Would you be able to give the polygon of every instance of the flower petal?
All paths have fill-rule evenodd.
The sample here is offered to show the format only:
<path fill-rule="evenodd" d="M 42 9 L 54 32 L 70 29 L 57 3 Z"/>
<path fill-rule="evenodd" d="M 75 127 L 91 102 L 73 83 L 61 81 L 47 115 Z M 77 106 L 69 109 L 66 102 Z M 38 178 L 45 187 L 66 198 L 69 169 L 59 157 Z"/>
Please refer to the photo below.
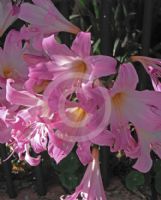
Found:
<path fill-rule="evenodd" d="M 107 56 L 99 55 L 95 56 L 91 56 L 87 58 L 87 62 L 91 65 L 92 65 L 93 70 L 91 75 L 93 78 L 97 78 L 110 75 L 116 73 L 116 65 L 117 63 L 115 59 L 111 57 Z"/>
<path fill-rule="evenodd" d="M 161 129 L 161 119 L 160 108 L 159 108 L 156 106 L 155 105 L 159 104 L 161 94 L 153 92 L 153 91 L 149 92 L 145 91 L 132 91 L 134 92 L 129 92 L 128 95 L 126 99 L 126 103 L 124 107 L 124 116 L 130 121 L 137 127 L 141 129 L 143 129 L 147 131 L 151 131 L 153 132 Z M 150 96 L 150 92 L 152 96 L 151 97 Z M 146 98 L 149 97 L 151 98 L 148 99 Z"/>
<path fill-rule="evenodd" d="M 88 56 L 90 55 L 91 47 L 91 34 L 88 32 L 82 32 L 78 33 L 74 41 L 73 42 L 71 49 L 78 55 L 83 58 Z"/>
<path fill-rule="evenodd" d="M 112 91 L 113 93 L 121 91 L 134 90 L 136 89 L 137 84 L 139 80 L 138 81 L 138 76 L 136 71 L 134 67 L 131 63 L 125 63 L 127 64 L 122 64 L 120 67 L 118 74 L 118 76 L 116 80 L 112 89 Z"/>
<path fill-rule="evenodd" d="M 49 134 L 49 138 L 48 151 L 49 155 L 55 160 L 57 164 L 70 153 L 74 146 L 74 143 L 65 141 L 60 139 L 53 134 Z"/>
<path fill-rule="evenodd" d="M 80 142 L 78 145 L 77 151 L 76 152 L 82 164 L 85 165 L 92 161 L 92 157 L 90 147 L 91 143 L 89 142 Z"/>
<path fill-rule="evenodd" d="M 12 104 L 21 105 L 28 106 L 32 106 L 37 105 L 39 99 L 35 97 L 35 96 L 26 91 L 18 91 L 11 86 L 11 83 L 15 82 L 14 81 L 10 79 L 7 79 L 6 90 L 6 97 L 7 101 L 11 103 Z"/>
<path fill-rule="evenodd" d="M 133 166 L 133 168 L 134 168 L 140 171 L 141 172 L 145 173 L 149 171 L 151 169 L 152 165 L 152 160 L 150 156 L 150 150 L 149 146 L 145 143 L 143 143 L 140 150 L 140 154 L 136 162 Z"/>
<path fill-rule="evenodd" d="M 54 59 L 54 55 L 65 56 L 74 56 L 73 52 L 69 49 L 66 45 L 58 43 L 55 38 L 54 35 L 51 35 L 51 36 L 44 38 L 42 44 L 45 51 L 50 57 Z"/>

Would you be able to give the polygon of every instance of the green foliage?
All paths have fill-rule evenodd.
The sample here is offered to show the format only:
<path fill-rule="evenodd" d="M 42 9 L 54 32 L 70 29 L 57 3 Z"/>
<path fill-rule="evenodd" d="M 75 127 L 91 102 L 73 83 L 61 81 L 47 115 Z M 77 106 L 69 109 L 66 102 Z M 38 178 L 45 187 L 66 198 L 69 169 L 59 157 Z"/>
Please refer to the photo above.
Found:
<path fill-rule="evenodd" d="M 157 160 L 155 163 L 154 167 L 155 177 L 154 175 L 155 188 L 157 192 L 161 194 L 161 160 Z"/>
<path fill-rule="evenodd" d="M 155 174 L 155 188 L 157 192 L 161 194 L 161 170 L 159 171 Z"/>
<path fill-rule="evenodd" d="M 81 5 L 84 6 L 85 6 L 85 0 L 79 0 Z"/>
<path fill-rule="evenodd" d="M 78 170 L 80 166 L 80 163 L 75 153 L 71 152 L 73 153 L 70 154 L 57 165 L 55 163 L 54 167 L 58 172 L 69 173 L 70 173 L 74 172 Z"/>
<path fill-rule="evenodd" d="M 143 174 L 137 171 L 133 171 L 135 170 L 132 171 L 127 175 L 125 180 L 126 186 L 128 189 L 133 191 L 137 189 L 138 187 L 143 185 L 145 181 L 144 176 Z"/>
<path fill-rule="evenodd" d="M 81 179 L 82 175 L 82 167 L 80 162 L 77 156 L 73 151 L 72 153 L 71 153 L 57 165 L 56 163 L 53 163 L 53 166 L 57 173 L 60 181 L 63 186 L 69 191 L 72 191 L 79 183 Z"/>
<path fill-rule="evenodd" d="M 73 175 L 72 171 L 71 173 L 62 173 L 58 175 L 59 177 L 59 179 L 64 187 L 68 190 L 70 191 L 74 190 L 77 185 L 78 185 L 80 181 L 80 176 L 79 178 L 75 172 Z"/>

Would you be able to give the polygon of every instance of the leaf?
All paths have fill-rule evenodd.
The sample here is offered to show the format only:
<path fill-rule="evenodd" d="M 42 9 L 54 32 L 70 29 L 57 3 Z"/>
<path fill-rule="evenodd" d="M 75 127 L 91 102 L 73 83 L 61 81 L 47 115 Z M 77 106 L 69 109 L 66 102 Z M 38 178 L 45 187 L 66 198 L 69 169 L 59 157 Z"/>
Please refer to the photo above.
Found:
<path fill-rule="evenodd" d="M 80 179 L 76 174 L 70 173 L 62 173 L 64 174 L 60 174 L 59 177 L 60 180 L 63 186 L 69 190 L 73 190 L 79 183 Z"/>
<path fill-rule="evenodd" d="M 160 171 L 161 171 L 161 160 L 157 160 L 154 164 L 154 172 L 157 173 Z"/>
<path fill-rule="evenodd" d="M 100 47 L 100 43 L 101 41 L 99 37 L 98 40 L 94 43 L 93 48 L 93 53 L 99 54 L 100 52 L 99 45 Z"/>
<path fill-rule="evenodd" d="M 155 188 L 157 192 L 161 194 L 161 171 L 158 171 L 155 175 Z"/>
<path fill-rule="evenodd" d="M 99 19 L 99 8 L 96 0 L 93 0 L 93 5 L 96 18 L 97 19 Z"/>
<path fill-rule="evenodd" d="M 115 56 L 116 52 L 117 49 L 120 42 L 120 38 L 117 38 L 114 43 L 113 52 L 113 56 Z"/>
<path fill-rule="evenodd" d="M 71 152 L 73 153 L 71 153 L 57 165 L 55 164 L 54 163 L 54 168 L 58 171 L 62 173 L 66 173 L 65 172 L 69 173 L 73 173 L 78 170 L 78 169 L 80 166 L 80 162 L 77 157 L 75 153 Z"/>
<path fill-rule="evenodd" d="M 128 189 L 134 191 L 132 190 L 136 190 L 138 186 L 142 186 L 143 185 L 145 181 L 144 176 L 142 173 L 135 171 L 131 171 L 126 177 L 125 181 L 126 185 L 126 186 Z"/>
<path fill-rule="evenodd" d="M 81 5 L 84 6 L 85 6 L 85 0 L 79 0 Z"/>

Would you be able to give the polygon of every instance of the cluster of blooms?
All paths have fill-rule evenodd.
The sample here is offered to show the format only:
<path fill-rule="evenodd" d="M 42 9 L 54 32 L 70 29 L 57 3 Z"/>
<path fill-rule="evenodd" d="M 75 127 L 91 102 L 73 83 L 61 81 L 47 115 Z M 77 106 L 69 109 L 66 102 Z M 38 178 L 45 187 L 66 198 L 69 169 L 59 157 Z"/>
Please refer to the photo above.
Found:
<path fill-rule="evenodd" d="M 79 28 L 72 24 L 61 15 L 50 0 L 32 0 L 33 4 L 27 3 L 17 4 L 13 4 L 8 0 L 0 0 L 0 37 L 14 21 L 18 18 L 25 21 L 28 25 L 24 25 L 20 31 L 12 30 L 7 35 L 3 48 L 0 49 L 0 143 L 7 143 L 11 148 L 13 152 L 18 154 L 20 160 L 26 160 L 30 165 L 35 166 L 39 164 L 41 160 L 40 152 L 46 151 L 58 163 L 70 153 L 75 145 L 77 149 L 76 152 L 83 165 L 88 165 L 86 172 L 80 184 L 76 189 L 75 194 L 63 198 L 67 200 L 75 200 L 80 195 L 84 200 L 87 199 L 91 200 L 95 199 L 104 200 L 106 199 L 100 174 L 98 146 L 108 146 L 112 152 L 122 151 L 126 156 L 136 160 L 134 168 L 142 172 L 148 172 L 152 165 L 152 160 L 149 152 L 154 151 L 161 159 L 161 83 L 158 81 L 161 76 L 161 60 L 138 56 L 131 56 L 131 62 L 141 62 L 151 79 L 154 87 L 153 91 L 148 90 L 138 91 L 136 88 L 139 81 L 137 73 L 133 65 L 129 62 L 118 65 L 116 59 L 108 56 L 100 55 L 91 55 L 91 34 L 88 32 L 82 32 Z M 76 35 L 71 47 L 71 49 L 57 41 L 57 36 L 60 31 L 69 32 Z M 100 78 L 112 75 L 112 81 L 105 86 Z M 31 157 L 31 148 L 37 155 L 37 157 Z"/>

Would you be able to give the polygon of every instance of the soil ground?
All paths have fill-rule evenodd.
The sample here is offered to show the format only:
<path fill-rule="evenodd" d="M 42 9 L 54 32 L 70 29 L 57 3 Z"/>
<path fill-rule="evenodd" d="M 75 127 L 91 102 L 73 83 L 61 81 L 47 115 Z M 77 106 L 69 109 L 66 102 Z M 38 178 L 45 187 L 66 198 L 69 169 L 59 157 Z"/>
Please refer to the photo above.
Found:
<path fill-rule="evenodd" d="M 110 200 L 147 200 L 151 198 L 146 197 L 149 195 L 150 197 L 150 193 L 148 190 L 143 192 L 139 192 L 139 191 L 133 193 L 127 190 L 125 187 L 118 178 L 113 178 L 110 185 L 107 189 L 107 199 Z M 65 192 L 62 187 L 54 185 L 54 184 L 49 186 L 47 190 L 48 190 L 46 196 L 38 196 L 36 192 L 35 191 L 34 185 L 30 184 L 23 185 L 19 186 L 19 190 L 18 195 L 15 199 L 12 200 L 59 200 L 60 196 L 64 194 L 65 194 Z M 10 200 L 10 199 L 5 191 L 6 188 L 1 185 L 0 188 L 0 200 Z M 157 200 L 161 200 L 160 196 Z"/>

